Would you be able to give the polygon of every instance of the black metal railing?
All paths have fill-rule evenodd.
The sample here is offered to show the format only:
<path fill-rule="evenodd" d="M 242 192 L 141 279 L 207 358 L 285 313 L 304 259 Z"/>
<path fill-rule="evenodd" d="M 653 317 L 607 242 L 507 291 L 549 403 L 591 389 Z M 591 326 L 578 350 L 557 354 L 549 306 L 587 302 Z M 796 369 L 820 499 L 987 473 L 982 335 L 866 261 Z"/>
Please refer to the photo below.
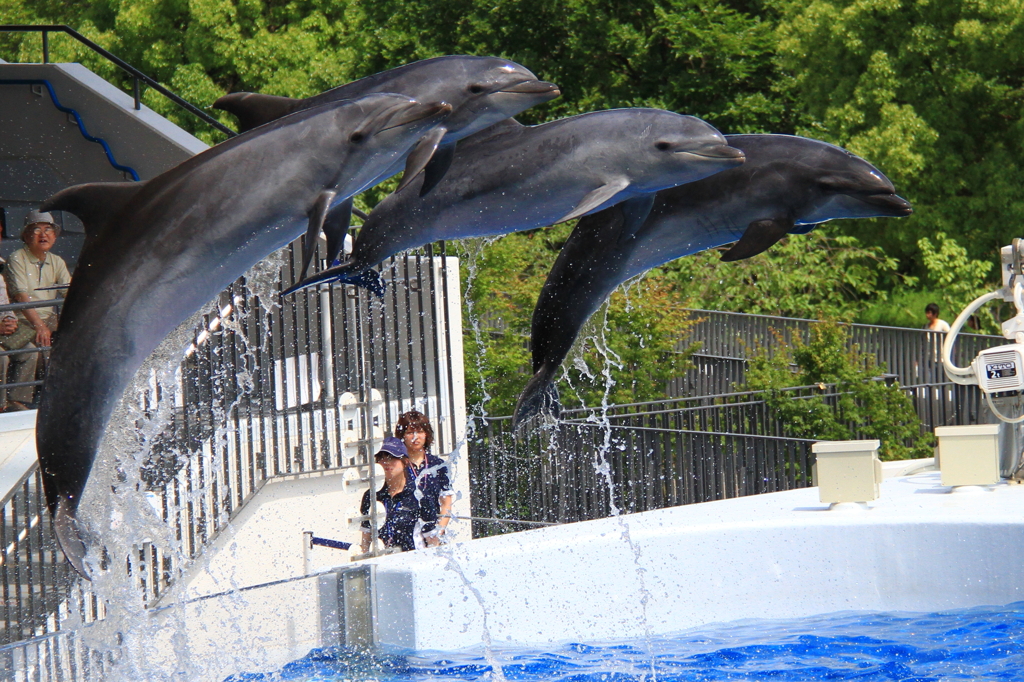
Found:
<path fill-rule="evenodd" d="M 510 417 L 485 418 L 476 436 L 470 440 L 473 517 L 568 522 L 602 518 L 618 512 L 633 512 L 810 486 L 811 439 L 793 437 L 786 424 L 765 400 L 764 392 L 752 391 L 565 410 L 556 426 L 524 433 L 513 433 Z M 939 425 L 978 423 L 991 420 L 977 386 L 963 386 L 947 382 L 899 387 L 913 402 L 925 434 Z M 792 400 L 818 400 L 835 410 L 844 395 L 828 384 L 781 389 Z M 519 528 L 476 523 L 479 534 L 502 533 Z M 872 437 L 861 423 L 846 423 L 854 439 Z"/>
<path fill-rule="evenodd" d="M 552 428 L 536 430 L 526 436 L 513 434 L 510 417 L 483 419 L 483 427 L 470 442 L 470 471 L 474 517 L 567 523 L 680 505 L 810 486 L 813 440 L 695 428 L 682 411 L 664 411 L 646 416 L 630 415 L 625 419 L 561 422 Z M 508 531 L 490 523 L 476 523 L 475 528 L 478 534 Z"/>
<path fill-rule="evenodd" d="M 727 393 L 744 384 L 746 364 L 760 349 L 773 344 L 778 335 L 787 343 L 798 337 L 806 343 L 814 320 L 718 311 L 691 310 L 692 323 L 686 338 L 680 341 L 677 350 L 682 352 L 695 342 L 702 344 L 693 358 L 694 368 L 668 386 L 669 395 L 677 396 Z M 849 343 L 857 345 L 862 352 L 874 356 L 880 364 L 904 386 L 943 383 L 947 381 L 941 362 L 941 347 L 945 336 L 942 332 L 858 324 L 843 325 L 850 330 Z M 1003 337 L 974 334 L 961 334 L 954 349 L 954 360 L 961 366 L 969 363 L 982 349 L 1006 343 Z"/>
<path fill-rule="evenodd" d="M 132 79 L 132 92 L 135 110 L 141 110 L 141 83 L 148 85 L 173 103 L 229 137 L 237 135 L 236 132 L 199 108 L 172 92 L 157 81 L 71 28 L 65 25 L 0 25 L 0 32 L 19 32 L 40 33 L 42 40 L 41 46 L 43 63 L 49 63 L 49 33 L 64 33 L 123 70 Z"/>
<path fill-rule="evenodd" d="M 62 298 L 57 298 L 50 300 L 0 305 L 0 318 L 4 313 L 37 308 L 60 308 L 64 302 Z M 7 350 L 0 350 L 0 357 L 9 357 L 30 354 L 43 354 L 50 350 L 50 346 L 37 346 L 34 341 L 19 349 Z M 27 387 L 39 387 L 44 382 L 40 379 L 34 379 L 30 381 L 16 382 L 6 382 L 7 376 L 0 376 L 0 390 Z"/>
<path fill-rule="evenodd" d="M 415 254 L 389 260 L 383 270 L 389 286 L 383 302 L 352 286 L 308 290 L 282 302 L 277 295 L 283 283 L 293 281 L 302 252 L 298 244 L 284 251 L 284 259 L 268 269 L 281 272 L 238 281 L 225 291 L 199 326 L 179 368 L 165 381 L 156 367 L 139 393 L 126 392 L 127 420 L 142 433 L 150 456 L 139 473 L 176 540 L 169 546 L 143 542 L 127 560 L 144 604 L 152 604 L 269 479 L 314 471 L 352 470 L 368 484 L 372 479 L 372 450 L 403 411 L 421 409 L 435 425 L 435 453 L 449 453 L 464 441 L 461 390 L 461 333 L 457 259 L 446 257 L 443 242 Z M 46 512 L 38 466 L 31 466 L 18 486 L 0 501 L 0 584 L 5 599 L 0 613 L 0 645 L 55 633 L 60 630 L 60 610 L 78 606 L 81 623 L 103 618 L 103 608 L 84 584 L 68 572 L 53 539 L 50 515 Z"/>

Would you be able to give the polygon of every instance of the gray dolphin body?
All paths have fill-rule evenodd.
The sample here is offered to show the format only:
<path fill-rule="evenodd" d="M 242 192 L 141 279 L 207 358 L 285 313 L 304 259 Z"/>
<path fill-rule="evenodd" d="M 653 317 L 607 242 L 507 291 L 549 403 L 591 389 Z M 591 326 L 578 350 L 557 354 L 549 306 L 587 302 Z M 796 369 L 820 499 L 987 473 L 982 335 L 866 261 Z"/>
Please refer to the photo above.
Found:
<path fill-rule="evenodd" d="M 232 93 L 217 100 L 213 106 L 227 111 L 239 118 L 241 130 L 248 130 L 291 113 L 327 103 L 382 92 L 402 94 L 422 102 L 443 100 L 454 108 L 443 124 L 432 129 L 410 153 L 382 171 L 374 184 L 396 174 L 406 165 L 401 187 L 409 184 L 422 170 L 424 178 L 419 190 L 425 194 L 439 181 L 449 167 L 458 141 L 560 94 L 556 85 L 538 80 L 528 69 L 512 61 L 491 57 L 453 55 L 422 60 L 363 78 L 306 99 L 296 99 L 249 93 Z M 329 261 L 338 255 L 350 222 L 351 204 L 339 201 L 324 223 Z M 307 247 L 299 279 L 304 278 L 311 259 L 317 234 L 307 235 Z"/>
<path fill-rule="evenodd" d="M 373 210 L 359 232 L 349 259 L 300 283 L 285 293 L 321 282 L 334 281 L 363 285 L 381 294 L 384 288 L 372 267 L 394 254 L 439 240 L 499 235 L 556 224 L 621 202 L 630 220 L 638 225 L 644 219 L 658 190 L 700 179 L 743 163 L 743 154 L 727 145 L 724 137 L 711 126 L 697 118 L 654 109 L 621 109 L 588 113 L 536 126 L 523 126 L 511 119 L 462 142 L 447 174 L 431 192 L 422 197 L 417 189 L 421 179 L 386 198 Z"/>
<path fill-rule="evenodd" d="M 43 210 L 68 210 L 83 220 L 88 235 L 62 310 L 37 418 L 37 448 L 47 498 L 62 549 L 80 574 L 88 575 L 82 561 L 86 549 L 73 520 L 104 430 L 114 407 L 134 373 L 165 336 L 259 260 L 294 239 L 309 223 L 320 219 L 331 198 L 351 196 L 402 155 L 451 110 L 443 103 L 422 104 L 401 95 L 386 94 L 330 104 L 298 113 L 220 144 L 145 183 L 96 183 L 67 188 L 45 201 Z"/>
<path fill-rule="evenodd" d="M 700 181 L 658 192 L 648 219 L 637 230 L 629 230 L 621 208 L 615 207 L 581 219 L 560 252 L 540 294 L 532 319 L 531 342 L 534 375 L 519 398 L 515 415 L 516 424 L 540 412 L 557 414 L 559 406 L 553 378 L 584 324 L 618 286 L 629 279 L 671 260 L 739 240 L 722 258 L 733 261 L 761 253 L 788 233 L 806 233 L 819 223 L 842 218 L 899 217 L 911 214 L 910 203 L 896 195 L 892 183 L 871 164 L 839 147 L 811 139 L 781 135 L 726 135 L 729 144 L 746 152 L 746 164 Z"/>

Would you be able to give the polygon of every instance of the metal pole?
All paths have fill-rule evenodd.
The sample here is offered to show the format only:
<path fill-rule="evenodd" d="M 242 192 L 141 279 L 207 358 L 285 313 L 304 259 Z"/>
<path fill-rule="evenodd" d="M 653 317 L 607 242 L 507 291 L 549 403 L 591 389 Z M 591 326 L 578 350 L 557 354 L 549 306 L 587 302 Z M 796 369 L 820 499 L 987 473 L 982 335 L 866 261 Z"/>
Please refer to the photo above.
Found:
<path fill-rule="evenodd" d="M 140 91 L 140 85 L 138 76 L 133 76 L 133 86 L 134 108 L 136 111 L 141 110 Z"/>
<path fill-rule="evenodd" d="M 376 475 L 373 448 L 372 383 L 370 372 L 369 354 L 367 350 L 369 339 L 365 327 L 371 314 L 369 301 L 364 316 L 359 303 L 363 296 L 360 292 L 356 301 L 357 321 L 357 332 L 359 339 L 359 355 L 361 379 L 360 384 L 360 390 L 362 394 L 364 441 L 366 463 L 369 469 L 369 482 L 370 486 L 369 497 L 370 501 L 369 510 L 371 530 L 371 556 L 377 556 L 380 552 L 378 533 L 378 518 L 376 504 Z"/>
<path fill-rule="evenodd" d="M 42 38 L 43 60 L 43 64 L 49 63 L 48 31 L 42 31 Z"/>

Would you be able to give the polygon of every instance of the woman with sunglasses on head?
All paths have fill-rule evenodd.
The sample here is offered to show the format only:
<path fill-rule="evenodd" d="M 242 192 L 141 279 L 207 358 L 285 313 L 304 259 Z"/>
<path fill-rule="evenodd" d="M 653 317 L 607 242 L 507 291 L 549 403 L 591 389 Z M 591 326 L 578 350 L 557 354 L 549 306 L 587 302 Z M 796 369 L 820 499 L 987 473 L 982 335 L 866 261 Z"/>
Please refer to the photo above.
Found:
<path fill-rule="evenodd" d="M 395 427 L 395 435 L 403 441 L 408 454 L 408 465 L 418 490 L 422 493 L 421 503 L 435 512 L 438 522 L 435 537 L 427 536 L 428 545 L 435 545 L 439 543 L 451 518 L 450 514 L 454 497 L 454 492 L 451 485 L 448 463 L 430 452 L 434 439 L 433 429 L 427 417 L 419 411 L 414 410 L 401 414 Z"/>

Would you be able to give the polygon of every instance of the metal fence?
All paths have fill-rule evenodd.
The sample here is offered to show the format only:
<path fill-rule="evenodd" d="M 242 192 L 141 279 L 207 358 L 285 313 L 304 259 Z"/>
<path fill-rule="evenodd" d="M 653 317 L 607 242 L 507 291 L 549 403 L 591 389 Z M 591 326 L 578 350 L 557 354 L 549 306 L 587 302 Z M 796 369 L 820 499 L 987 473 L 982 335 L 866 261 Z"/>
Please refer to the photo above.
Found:
<path fill-rule="evenodd" d="M 383 274 L 389 285 L 384 302 L 350 286 L 309 290 L 279 304 L 275 293 L 296 274 L 302 248 L 296 243 L 287 253 L 280 281 L 260 295 L 243 277 L 223 293 L 214 311 L 204 317 L 171 384 L 153 383 L 137 397 L 137 424 L 150 420 L 163 427 L 146 444 L 151 455 L 139 471 L 152 499 L 177 537 L 175 546 L 140 545 L 126 560 L 138 584 L 141 604 L 152 603 L 269 479 L 305 472 L 350 469 L 354 477 L 372 481 L 372 451 L 404 410 L 420 409 L 434 422 L 437 452 L 449 452 L 464 436 L 461 373 L 461 314 L 457 259 L 445 256 L 443 244 L 386 263 Z M 0 503 L 0 579 L 4 600 L 0 614 L 0 646 L 52 634 L 60 630 L 61 609 L 79 608 L 82 623 L 104 617 L 103 609 L 87 586 L 69 572 L 55 544 L 37 466 Z M 50 643 L 2 650 L 24 662 L 58 644 Z"/>
<path fill-rule="evenodd" d="M 691 310 L 693 323 L 685 339 L 679 342 L 678 350 L 683 351 L 696 341 L 702 345 L 693 357 L 694 367 L 686 375 L 670 383 L 668 390 L 671 396 L 718 394 L 733 391 L 744 383 L 746 363 L 759 349 L 772 344 L 777 335 L 790 344 L 796 337 L 806 342 L 814 320 L 703 310 Z M 945 334 L 924 330 L 856 324 L 849 324 L 850 344 L 856 344 L 862 352 L 875 356 L 879 363 L 904 386 L 946 383 L 947 379 L 941 364 L 941 348 Z M 982 349 L 1006 343 L 1003 337 L 961 333 L 954 351 L 954 359 L 961 366 L 969 363 Z"/>
<path fill-rule="evenodd" d="M 605 420 L 561 422 L 552 428 L 536 430 L 525 437 L 515 437 L 509 417 L 484 419 L 484 427 L 470 442 L 470 457 L 473 513 L 475 517 L 555 522 L 573 522 L 667 507 L 810 486 L 811 440 L 699 428 L 693 428 L 685 410 L 666 410 L 655 413 L 626 415 Z M 492 522 L 475 523 L 476 533 L 487 534 L 505 530 Z"/>
<path fill-rule="evenodd" d="M 6 682 L 63 682 L 70 680 L 85 682 L 101 682 L 106 679 L 114 661 L 112 654 L 99 652 L 83 643 L 80 636 L 73 632 L 56 632 L 26 641 L 0 646 L 0 678 Z"/>
<path fill-rule="evenodd" d="M 787 426 L 767 403 L 762 392 L 737 392 L 563 411 L 561 420 L 553 427 L 517 434 L 512 431 L 510 417 L 488 418 L 470 444 L 473 517 L 571 522 L 680 505 L 811 486 L 812 440 L 788 436 Z M 936 425 L 980 423 L 991 419 L 978 388 L 945 382 L 901 387 L 911 400 L 922 423 L 922 432 L 930 432 Z M 793 400 L 818 400 L 835 409 L 843 395 L 829 384 L 782 389 Z M 490 534 L 519 529 L 490 522 L 476 523 L 477 533 Z M 846 423 L 854 438 L 867 438 L 863 424 Z"/>

